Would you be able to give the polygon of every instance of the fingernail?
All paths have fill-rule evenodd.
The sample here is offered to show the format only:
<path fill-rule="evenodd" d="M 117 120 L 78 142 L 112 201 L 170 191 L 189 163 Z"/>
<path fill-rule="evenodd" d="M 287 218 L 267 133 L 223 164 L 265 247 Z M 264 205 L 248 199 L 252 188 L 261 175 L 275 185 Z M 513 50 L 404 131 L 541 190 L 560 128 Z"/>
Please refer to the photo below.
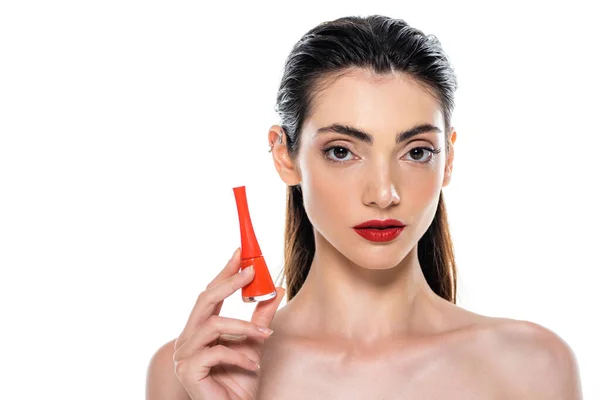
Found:
<path fill-rule="evenodd" d="M 254 269 L 252 264 L 251 266 L 244 268 L 241 273 L 246 276 L 246 275 L 250 275 L 253 271 Z"/>
<path fill-rule="evenodd" d="M 265 327 L 259 326 L 257 329 L 262 332 L 270 335 L 273 333 L 273 330 L 270 329 Z"/>
<path fill-rule="evenodd" d="M 231 257 L 231 258 L 235 258 L 234 257 L 239 249 L 241 248 L 239 247 L 237 248 L 236 248 Z"/>
<path fill-rule="evenodd" d="M 237 340 L 239 340 L 246 337 L 246 335 L 237 335 L 225 334 L 221 334 L 220 336 L 222 339 L 234 341 Z"/>

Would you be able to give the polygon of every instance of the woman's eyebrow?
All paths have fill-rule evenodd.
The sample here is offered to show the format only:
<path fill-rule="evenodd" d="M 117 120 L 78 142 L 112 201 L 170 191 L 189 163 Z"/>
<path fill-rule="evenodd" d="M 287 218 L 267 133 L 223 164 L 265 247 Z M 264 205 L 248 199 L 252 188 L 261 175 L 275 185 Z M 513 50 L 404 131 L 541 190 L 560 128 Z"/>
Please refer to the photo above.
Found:
<path fill-rule="evenodd" d="M 372 135 L 357 128 L 348 125 L 338 124 L 332 124 L 327 126 L 319 128 L 316 132 L 317 135 L 321 133 L 329 132 L 333 132 L 350 136 L 367 143 L 372 144 L 374 140 Z M 397 133 L 396 136 L 395 143 L 398 144 L 411 138 L 421 133 L 430 132 L 442 133 L 442 130 L 436 126 L 431 124 L 426 123 L 417 125 L 407 130 Z"/>

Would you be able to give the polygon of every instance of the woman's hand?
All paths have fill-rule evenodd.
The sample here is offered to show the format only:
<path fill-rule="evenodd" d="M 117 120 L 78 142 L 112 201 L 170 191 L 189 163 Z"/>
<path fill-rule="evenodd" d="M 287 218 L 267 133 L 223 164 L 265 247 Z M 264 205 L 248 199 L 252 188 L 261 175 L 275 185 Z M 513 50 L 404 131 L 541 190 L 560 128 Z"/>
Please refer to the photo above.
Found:
<path fill-rule="evenodd" d="M 254 271 L 249 267 L 244 269 L 242 273 L 237 273 L 240 268 L 240 250 L 239 247 L 224 268 L 198 297 L 197 301 L 183 330 L 175 342 L 175 351 L 173 357 L 175 364 L 175 373 L 193 400 L 254 400 L 258 389 L 260 370 L 257 366 L 260 362 L 264 342 L 270 335 L 258 329 L 269 326 L 283 297 L 284 289 L 277 287 L 277 297 L 257 304 L 250 322 L 219 316 L 224 299 L 251 282 L 254 277 Z M 239 336 L 234 340 L 227 335 Z"/>

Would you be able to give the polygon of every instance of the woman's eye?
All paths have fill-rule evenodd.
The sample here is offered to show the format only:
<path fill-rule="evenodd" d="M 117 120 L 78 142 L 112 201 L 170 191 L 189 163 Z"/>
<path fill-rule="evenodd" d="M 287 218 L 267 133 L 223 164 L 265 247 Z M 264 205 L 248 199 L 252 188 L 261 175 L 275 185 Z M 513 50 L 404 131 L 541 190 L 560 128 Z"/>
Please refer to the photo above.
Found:
<path fill-rule="evenodd" d="M 416 147 L 411 150 L 407 153 L 412 159 L 412 161 L 421 162 L 426 162 L 430 159 L 434 152 L 434 149 L 430 149 L 425 147 Z M 425 152 L 429 153 L 429 157 L 425 157 L 427 156 L 423 154 Z"/>
<path fill-rule="evenodd" d="M 325 155 L 328 160 L 335 162 L 343 162 L 351 160 L 344 158 L 348 155 L 354 154 L 348 149 L 344 147 L 340 146 L 334 146 L 328 148 L 324 150 Z"/>

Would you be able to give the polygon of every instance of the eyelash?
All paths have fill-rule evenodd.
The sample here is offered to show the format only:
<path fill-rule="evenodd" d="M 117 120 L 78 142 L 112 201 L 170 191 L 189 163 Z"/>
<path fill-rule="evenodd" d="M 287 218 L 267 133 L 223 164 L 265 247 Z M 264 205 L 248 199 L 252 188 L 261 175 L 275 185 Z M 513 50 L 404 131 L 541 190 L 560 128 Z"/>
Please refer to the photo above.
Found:
<path fill-rule="evenodd" d="M 416 147 L 410 150 L 409 153 L 417 149 L 421 149 L 429 151 L 431 155 L 427 161 L 413 161 L 421 164 L 428 164 L 433 162 L 435 156 L 441 152 L 441 148 L 435 148 L 437 149 L 422 146 L 420 147 Z M 336 145 L 323 149 L 323 154 L 326 160 L 338 164 L 342 164 L 347 162 L 351 160 L 340 161 L 327 157 L 328 152 L 334 149 L 338 149 L 340 148 L 344 149 L 349 152 L 352 153 L 349 149 L 343 146 L 339 145 Z"/>

